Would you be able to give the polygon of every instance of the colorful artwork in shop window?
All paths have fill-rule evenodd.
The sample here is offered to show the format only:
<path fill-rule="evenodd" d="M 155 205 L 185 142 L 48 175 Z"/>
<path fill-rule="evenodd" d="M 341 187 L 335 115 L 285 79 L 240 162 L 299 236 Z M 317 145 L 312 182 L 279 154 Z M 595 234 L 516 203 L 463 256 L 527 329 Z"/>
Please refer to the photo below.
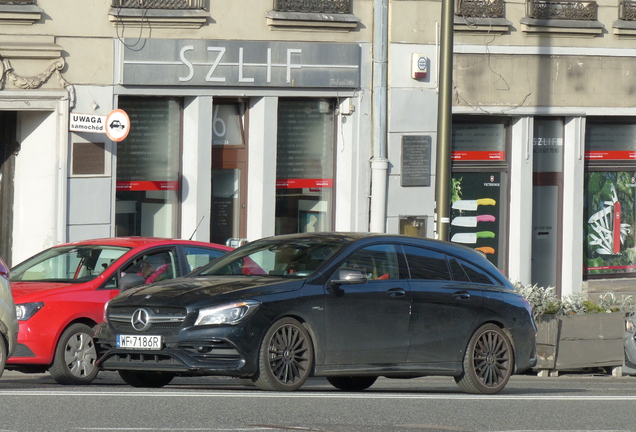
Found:
<path fill-rule="evenodd" d="M 586 177 L 586 213 L 585 222 L 586 234 L 584 251 L 585 255 L 585 270 L 588 275 L 636 272 L 636 253 L 634 236 L 636 195 L 636 172 L 587 172 Z"/>
<path fill-rule="evenodd" d="M 460 243 L 484 253 L 490 261 L 496 265 L 498 265 L 500 221 L 501 174 L 497 172 L 493 173 L 456 173 L 452 177 L 451 200 L 451 217 L 450 238 L 451 242 Z"/>

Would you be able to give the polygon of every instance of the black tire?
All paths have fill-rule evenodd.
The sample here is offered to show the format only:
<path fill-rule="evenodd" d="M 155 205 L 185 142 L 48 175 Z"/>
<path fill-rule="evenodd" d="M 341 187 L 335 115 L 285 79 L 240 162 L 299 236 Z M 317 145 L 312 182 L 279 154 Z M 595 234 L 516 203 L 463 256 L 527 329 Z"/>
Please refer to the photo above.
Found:
<path fill-rule="evenodd" d="M 134 387 L 155 388 L 163 387 L 171 382 L 175 376 L 173 373 L 161 372 L 133 371 L 127 370 L 119 370 L 118 373 L 121 378 L 128 384 Z"/>
<path fill-rule="evenodd" d="M 508 337 L 501 328 L 493 324 L 486 324 L 478 329 L 473 335 L 467 347 L 463 363 L 463 372 L 461 376 L 454 378 L 461 389 L 468 393 L 479 394 L 494 394 L 500 392 L 506 385 L 513 372 L 514 363 L 512 346 Z"/>
<path fill-rule="evenodd" d="M 8 351 L 7 344 L 2 334 L 0 334 L 0 377 L 2 376 L 5 368 L 6 362 L 8 357 L 7 356 Z"/>
<path fill-rule="evenodd" d="M 93 338 L 94 330 L 87 325 L 80 323 L 75 323 L 67 328 L 62 334 L 58 342 L 55 350 L 53 362 L 48 371 L 57 383 L 67 385 L 85 385 L 91 383 L 96 377 L 99 371 L 95 363 L 97 359 L 97 354 L 95 344 Z"/>
<path fill-rule="evenodd" d="M 291 391 L 296 390 L 304 384 L 312 372 L 313 364 L 313 347 L 309 334 L 297 320 L 290 318 L 283 318 L 272 325 L 262 341 L 259 353 L 258 377 L 253 383 L 262 390 L 275 391 Z"/>
<path fill-rule="evenodd" d="M 338 389 L 345 391 L 362 391 L 367 389 L 373 385 L 378 378 L 374 376 L 337 376 L 335 377 L 327 377 L 328 382 Z"/>

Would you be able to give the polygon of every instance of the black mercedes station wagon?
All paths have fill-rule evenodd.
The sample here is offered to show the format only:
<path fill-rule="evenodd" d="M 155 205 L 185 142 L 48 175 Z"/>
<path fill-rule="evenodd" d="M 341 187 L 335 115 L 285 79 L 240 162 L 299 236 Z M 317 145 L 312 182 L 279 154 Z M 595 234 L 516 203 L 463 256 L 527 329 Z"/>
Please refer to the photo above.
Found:
<path fill-rule="evenodd" d="M 311 233 L 271 237 L 248 243 L 185 277 L 126 290 L 107 304 L 104 322 L 97 329 L 98 366 L 103 370 L 117 370 L 126 383 L 139 387 L 162 387 L 176 376 L 218 375 L 248 379 L 263 390 L 288 391 L 299 389 L 310 375 L 325 377 L 338 389 L 353 391 L 368 389 L 378 377 L 409 378 L 431 375 L 452 376 L 465 392 L 491 394 L 501 391 L 513 375 L 536 365 L 536 329 L 530 305 L 483 255 L 471 249 L 445 242 L 395 235 L 355 233 Z"/>

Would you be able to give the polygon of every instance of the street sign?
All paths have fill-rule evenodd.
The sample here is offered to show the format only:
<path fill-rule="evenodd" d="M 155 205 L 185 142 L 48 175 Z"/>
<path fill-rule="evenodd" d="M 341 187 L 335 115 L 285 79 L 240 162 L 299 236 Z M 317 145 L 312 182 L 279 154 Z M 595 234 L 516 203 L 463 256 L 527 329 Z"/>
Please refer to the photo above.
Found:
<path fill-rule="evenodd" d="M 126 112 L 120 109 L 117 109 L 110 112 L 106 118 L 105 125 L 106 130 L 105 131 L 108 137 L 113 141 L 118 142 L 124 140 L 127 136 L 130 130 L 130 119 Z"/>
<path fill-rule="evenodd" d="M 105 133 L 106 116 L 102 115 L 71 113 L 70 118 L 69 131 L 80 132 Z"/>

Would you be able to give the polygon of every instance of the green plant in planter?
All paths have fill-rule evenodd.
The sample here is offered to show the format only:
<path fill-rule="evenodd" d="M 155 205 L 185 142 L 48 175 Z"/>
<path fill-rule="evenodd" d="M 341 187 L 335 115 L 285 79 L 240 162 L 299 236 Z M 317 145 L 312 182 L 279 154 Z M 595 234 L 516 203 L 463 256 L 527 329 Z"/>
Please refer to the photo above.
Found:
<path fill-rule="evenodd" d="M 588 299 L 582 294 L 574 294 L 560 299 L 557 297 L 555 287 L 541 287 L 536 284 L 532 285 L 524 285 L 517 281 L 512 281 L 516 291 L 520 294 L 529 302 L 532 307 L 535 319 L 545 315 L 573 315 L 595 313 L 623 312 L 627 314 L 633 314 L 636 310 L 632 296 L 628 296 L 618 299 L 613 293 L 609 292 L 600 295 L 598 302 L 594 302 Z"/>

